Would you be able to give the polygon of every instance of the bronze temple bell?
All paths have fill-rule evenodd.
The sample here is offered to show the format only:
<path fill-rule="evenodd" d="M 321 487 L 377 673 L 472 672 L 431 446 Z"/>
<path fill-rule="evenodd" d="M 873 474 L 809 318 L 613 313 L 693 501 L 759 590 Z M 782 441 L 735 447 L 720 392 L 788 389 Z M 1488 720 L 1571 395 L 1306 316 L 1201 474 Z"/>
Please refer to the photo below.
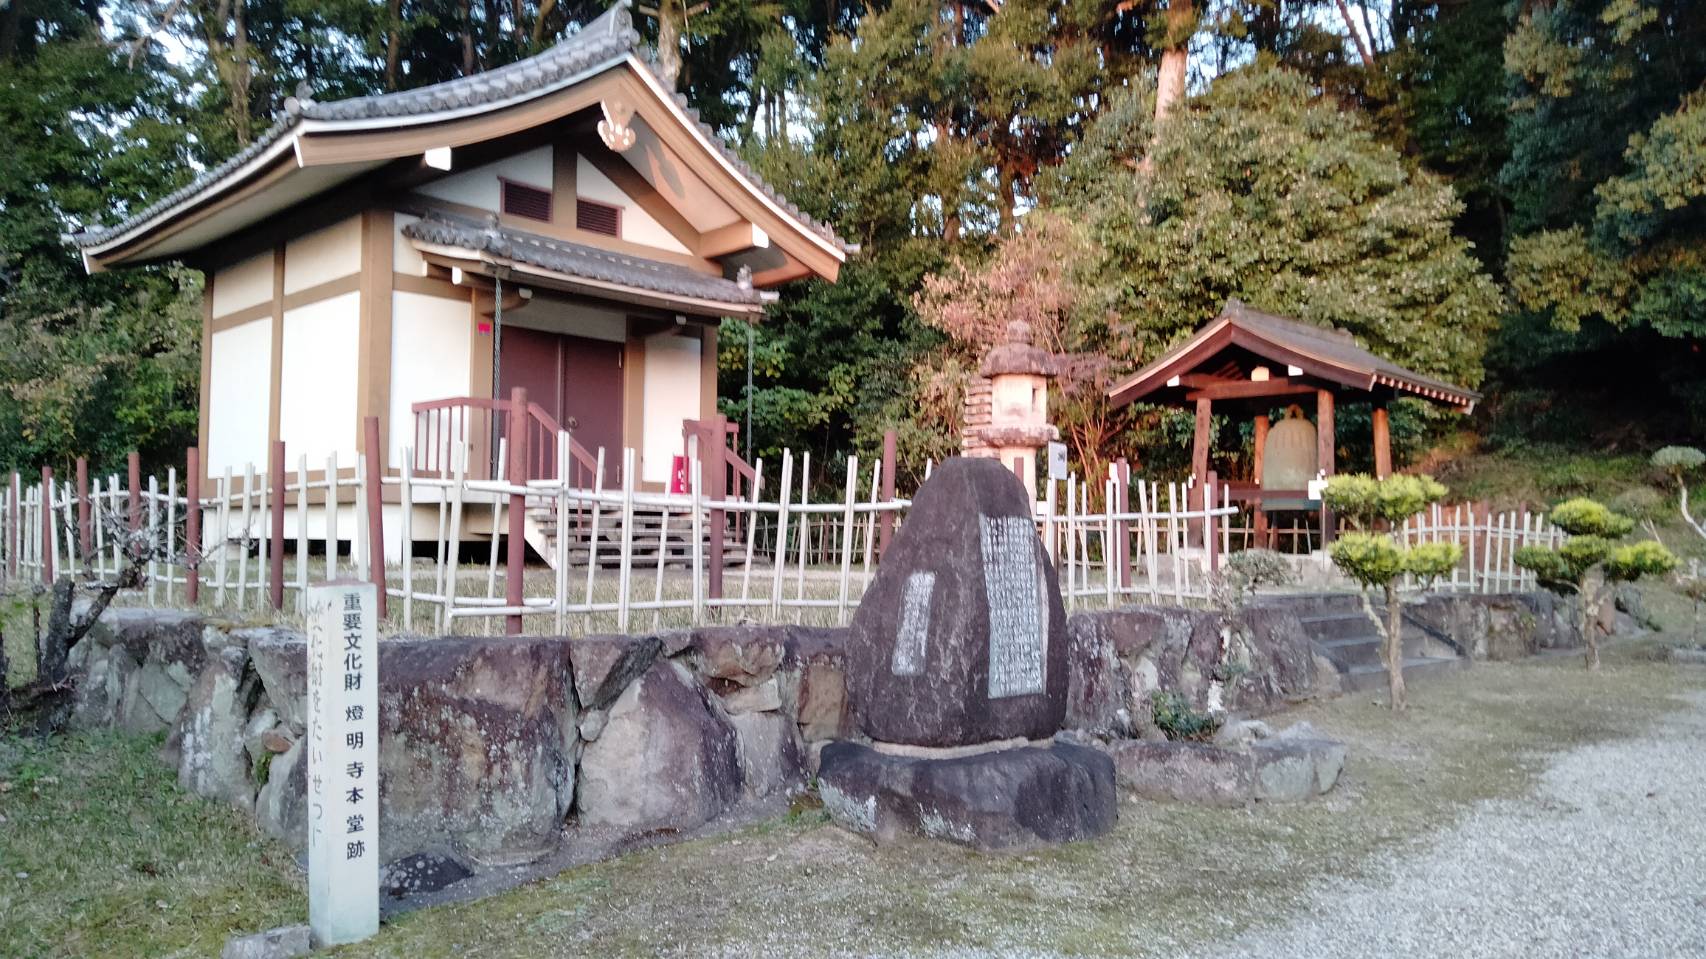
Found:
<path fill-rule="evenodd" d="M 1291 491 L 1306 490 L 1310 482 L 1317 478 L 1319 468 L 1316 426 L 1306 418 L 1301 407 L 1294 404 L 1288 407 L 1284 418 L 1270 428 L 1263 452 L 1263 465 L 1260 485 L 1262 490 Z M 1264 498 L 1261 507 L 1268 511 L 1295 510 L 1311 510 L 1319 508 L 1319 503 L 1304 497 Z"/>

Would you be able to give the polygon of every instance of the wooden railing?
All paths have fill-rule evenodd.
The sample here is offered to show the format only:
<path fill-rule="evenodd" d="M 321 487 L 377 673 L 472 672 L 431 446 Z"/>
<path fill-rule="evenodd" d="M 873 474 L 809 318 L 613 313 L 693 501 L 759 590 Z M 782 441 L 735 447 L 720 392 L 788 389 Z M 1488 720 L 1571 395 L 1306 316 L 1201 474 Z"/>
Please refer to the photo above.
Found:
<path fill-rule="evenodd" d="M 412 404 L 414 421 L 412 469 L 418 474 L 448 476 L 452 468 L 452 453 L 462 448 L 486 453 L 469 457 L 468 477 L 472 479 L 492 479 L 497 452 L 485 444 L 491 435 L 506 438 L 512 403 L 508 398 L 454 397 Z M 525 401 L 525 438 L 526 478 L 530 480 L 558 480 L 557 441 L 563 430 L 554 417 L 536 402 Z M 569 435 L 570 485 L 594 487 L 599 477 L 600 459 Z M 604 470 L 605 485 L 614 485 L 617 470 L 612 465 Z"/>

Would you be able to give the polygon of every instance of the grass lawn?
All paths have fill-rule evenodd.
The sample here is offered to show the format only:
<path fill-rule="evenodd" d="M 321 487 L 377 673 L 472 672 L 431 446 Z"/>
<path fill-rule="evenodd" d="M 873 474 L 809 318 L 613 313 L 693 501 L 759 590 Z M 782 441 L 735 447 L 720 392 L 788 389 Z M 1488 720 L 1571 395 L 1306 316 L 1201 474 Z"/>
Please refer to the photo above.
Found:
<path fill-rule="evenodd" d="M 886 954 L 954 945 L 1096 954 L 1164 955 L 1279 919 L 1302 904 L 1310 880 L 1361 875 L 1378 852 L 1424 839 L 1462 816 L 1476 801 L 1525 793 L 1550 752 L 1633 732 L 1676 705 L 1678 693 L 1706 687 L 1706 670 L 1678 669 L 1656 661 L 1649 642 L 1614 646 L 1602 674 L 1588 675 L 1575 658 L 1477 666 L 1458 677 L 1416 686 L 1410 713 L 1394 717 L 1364 694 L 1299 708 L 1279 722 L 1308 721 L 1351 744 L 1346 772 L 1334 792 L 1312 804 L 1217 810 L 1144 802 L 1125 802 L 1115 834 L 1100 841 L 1018 855 L 989 856 L 931 843 L 878 849 L 827 824 L 821 813 L 808 810 L 714 839 L 655 849 L 588 866 L 486 900 L 411 913 L 388 923 L 375 940 L 338 951 L 337 956 L 570 956 Z M 215 955 L 226 935 L 304 919 L 302 881 L 282 849 L 256 835 L 239 812 L 179 795 L 148 739 L 81 734 L 44 746 L 0 740 L 0 813 L 0 955 Z"/>
<path fill-rule="evenodd" d="M 0 957 L 68 957 L 215 956 L 229 935 L 302 920 L 306 909 L 305 885 L 285 848 L 259 834 L 242 812 L 178 792 L 174 773 L 158 760 L 159 738 L 94 733 L 65 736 L 44 744 L 32 739 L 0 738 Z"/>

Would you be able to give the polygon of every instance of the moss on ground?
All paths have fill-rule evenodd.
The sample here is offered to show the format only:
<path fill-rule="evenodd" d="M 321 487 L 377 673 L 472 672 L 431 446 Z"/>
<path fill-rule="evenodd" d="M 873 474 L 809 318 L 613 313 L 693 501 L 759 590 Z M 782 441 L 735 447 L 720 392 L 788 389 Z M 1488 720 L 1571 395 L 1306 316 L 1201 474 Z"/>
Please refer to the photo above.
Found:
<path fill-rule="evenodd" d="M 178 792 L 173 772 L 158 760 L 159 738 L 89 732 L 46 741 L 0 736 L 0 922 L 0 953 L 8 957 L 56 957 L 215 956 L 228 936 L 301 920 L 306 910 L 304 882 L 286 850 L 261 836 L 243 812 Z"/>
<path fill-rule="evenodd" d="M 1284 918 L 1302 905 L 1313 881 L 1365 875 L 1381 853 L 1425 841 L 1483 800 L 1527 792 L 1552 752 L 1633 733 L 1676 705 L 1678 693 L 1706 687 L 1706 670 L 1679 670 L 1653 660 L 1650 642 L 1613 646 L 1604 671 L 1591 676 L 1572 658 L 1477 666 L 1456 677 L 1414 686 L 1412 711 L 1395 717 L 1365 693 L 1299 708 L 1278 719 L 1281 725 L 1304 720 L 1350 744 L 1350 758 L 1338 788 L 1313 804 L 1223 810 L 1144 802 L 1125 802 L 1115 834 L 1097 842 L 998 857 L 924 843 L 878 849 L 835 828 L 810 805 L 728 836 L 655 849 L 584 867 L 486 900 L 417 912 L 389 921 L 377 939 L 338 951 L 339 956 L 569 956 L 890 954 L 950 945 L 1100 955 L 1163 955 Z M 257 835 L 240 812 L 178 794 L 151 738 L 75 735 L 46 745 L 0 739 L 0 815 L 0 941 L 9 955 L 214 955 L 226 936 L 304 919 L 302 880 L 283 849 Z"/>

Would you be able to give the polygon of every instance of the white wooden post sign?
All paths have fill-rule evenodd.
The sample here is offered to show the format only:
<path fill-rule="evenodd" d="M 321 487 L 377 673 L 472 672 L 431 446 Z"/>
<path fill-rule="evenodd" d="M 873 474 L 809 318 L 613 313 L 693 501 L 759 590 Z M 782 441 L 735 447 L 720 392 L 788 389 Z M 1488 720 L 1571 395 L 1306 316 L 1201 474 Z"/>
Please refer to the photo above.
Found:
<path fill-rule="evenodd" d="M 343 580 L 310 587 L 307 594 L 308 680 L 309 921 L 315 948 L 356 942 L 376 934 L 379 926 L 378 759 L 378 661 L 376 627 L 377 593 L 372 583 Z"/>
<path fill-rule="evenodd" d="M 1050 441 L 1047 448 L 1048 460 L 1048 479 L 1053 480 L 1067 480 L 1069 475 L 1067 446 L 1064 442 Z"/>

